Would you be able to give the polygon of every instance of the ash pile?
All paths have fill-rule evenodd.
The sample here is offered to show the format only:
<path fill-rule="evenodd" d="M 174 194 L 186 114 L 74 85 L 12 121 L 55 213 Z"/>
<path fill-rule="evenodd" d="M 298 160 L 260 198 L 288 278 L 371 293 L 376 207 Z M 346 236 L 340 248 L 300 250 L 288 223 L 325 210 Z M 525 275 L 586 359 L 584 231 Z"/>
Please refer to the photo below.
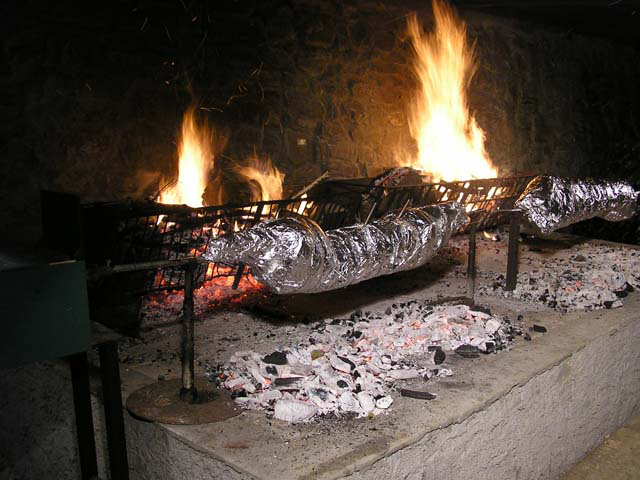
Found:
<path fill-rule="evenodd" d="M 427 381 L 454 374 L 445 366 L 447 355 L 454 353 L 468 357 L 497 352 L 506 348 L 522 330 L 511 324 L 509 320 L 465 305 L 431 306 L 423 302 L 412 301 L 391 306 L 384 311 L 362 313 L 358 311 L 349 317 L 316 323 L 307 342 L 267 354 L 250 351 L 238 352 L 218 371 L 211 374 L 212 379 L 233 392 L 237 403 L 244 408 L 266 411 L 271 417 L 291 422 L 301 422 L 327 415 L 361 417 L 380 414 L 391 407 L 395 391 L 402 386 L 403 380 L 421 378 Z M 426 392 L 421 392 L 426 399 L 436 398 Z"/>
<path fill-rule="evenodd" d="M 527 255 L 527 251 L 536 252 L 536 248 L 524 246 L 520 263 L 527 269 L 518 274 L 518 282 L 514 291 L 504 290 L 504 275 L 491 272 L 480 272 L 482 283 L 478 290 L 479 295 L 499 296 L 513 299 L 532 304 L 541 304 L 562 311 L 609 309 L 622 307 L 628 293 L 640 287 L 640 251 L 633 248 L 594 243 L 585 243 L 572 246 L 561 255 Z M 506 249 L 506 239 L 502 239 L 500 247 Z"/>

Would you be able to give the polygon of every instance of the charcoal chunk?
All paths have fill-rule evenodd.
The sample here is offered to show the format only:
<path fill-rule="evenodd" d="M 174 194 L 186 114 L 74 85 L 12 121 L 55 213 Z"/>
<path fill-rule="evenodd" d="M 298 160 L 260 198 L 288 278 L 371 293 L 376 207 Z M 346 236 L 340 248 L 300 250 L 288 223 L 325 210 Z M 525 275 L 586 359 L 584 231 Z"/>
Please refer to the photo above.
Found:
<path fill-rule="evenodd" d="M 287 364 L 286 352 L 277 351 L 263 357 L 262 361 L 268 364 L 283 365 Z"/>
<path fill-rule="evenodd" d="M 540 333 L 546 333 L 547 331 L 546 327 L 545 327 L 541 325 L 534 324 L 532 328 L 533 330 L 534 331 Z"/>
<path fill-rule="evenodd" d="M 243 397 L 247 397 L 247 392 L 243 389 L 240 390 L 231 392 L 231 398 L 233 399 Z"/>
<path fill-rule="evenodd" d="M 288 386 L 296 384 L 299 380 L 303 379 L 305 377 L 278 377 L 280 378 L 276 378 L 274 382 L 275 386 Z"/>
<path fill-rule="evenodd" d="M 523 338 L 527 341 L 531 341 L 531 337 L 528 333 L 524 333 Z"/>
<path fill-rule="evenodd" d="M 491 311 L 488 307 L 484 307 L 479 305 L 475 305 L 468 308 L 472 311 L 475 311 L 487 314 L 488 315 L 492 315 Z"/>
<path fill-rule="evenodd" d="M 437 366 L 441 364 L 445 361 L 446 357 L 446 356 L 445 352 L 441 349 L 437 349 L 435 352 L 434 358 L 434 362 Z"/>
<path fill-rule="evenodd" d="M 418 391 L 406 389 L 400 389 L 401 396 L 410 398 L 426 400 L 432 400 L 436 398 L 436 395 L 425 391 Z"/>
<path fill-rule="evenodd" d="M 459 355 L 465 358 L 474 358 L 479 357 L 480 350 L 476 347 L 468 344 L 464 344 L 455 349 L 455 352 Z"/>
<path fill-rule="evenodd" d="M 352 362 L 352 361 L 345 357 L 338 355 L 337 354 L 337 358 L 338 358 L 349 365 L 351 368 L 351 370 L 354 370 L 356 367 L 355 363 Z"/>

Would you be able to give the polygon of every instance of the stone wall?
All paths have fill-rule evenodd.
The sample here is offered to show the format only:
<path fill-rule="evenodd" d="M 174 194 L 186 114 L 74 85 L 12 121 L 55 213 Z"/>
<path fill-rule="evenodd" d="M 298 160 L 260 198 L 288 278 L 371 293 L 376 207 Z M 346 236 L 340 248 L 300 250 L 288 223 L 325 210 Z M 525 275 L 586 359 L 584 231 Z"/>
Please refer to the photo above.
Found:
<path fill-rule="evenodd" d="M 0 106 L 3 168 L 0 177 L 0 232 L 4 240 L 34 240 L 39 232 L 39 189 L 44 188 L 75 192 L 87 200 L 103 200 L 150 194 L 176 167 L 175 139 L 183 111 L 195 99 L 206 117 L 228 141 L 218 166 L 225 175 L 230 163 L 241 161 L 253 150 L 270 156 L 292 184 L 304 183 L 327 170 L 334 176 L 354 177 L 374 175 L 391 164 L 398 147 L 413 148 L 404 112 L 415 87 L 408 63 L 411 51 L 402 37 L 410 2 L 314 0 L 223 1 L 193 6 L 167 0 L 132 8 L 107 4 L 98 12 L 95 6 L 73 7 L 58 3 L 36 7 L 16 0 L 0 7 L 9 23 L 3 33 L 0 80 L 6 99 Z M 637 79 L 640 68 L 637 51 L 606 41 L 568 35 L 522 23 L 463 11 L 471 39 L 475 41 L 480 65 L 470 89 L 470 105 L 487 136 L 487 149 L 503 174 L 529 171 L 582 175 L 621 175 L 639 179 L 632 165 L 640 156 Z M 418 13 L 427 27 L 433 22 L 427 1 Z"/>

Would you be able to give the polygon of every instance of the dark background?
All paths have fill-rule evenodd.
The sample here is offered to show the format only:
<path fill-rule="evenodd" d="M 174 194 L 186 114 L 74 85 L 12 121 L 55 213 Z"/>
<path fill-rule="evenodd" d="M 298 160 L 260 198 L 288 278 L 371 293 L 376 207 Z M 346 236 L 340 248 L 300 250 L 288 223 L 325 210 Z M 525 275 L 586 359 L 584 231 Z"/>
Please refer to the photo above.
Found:
<path fill-rule="evenodd" d="M 39 190 L 45 188 L 77 193 L 86 201 L 148 196 L 176 169 L 176 134 L 184 111 L 192 102 L 227 142 L 223 157 L 217 161 L 217 175 L 228 175 L 229 164 L 242 163 L 252 150 L 270 156 L 291 185 L 305 183 L 327 170 L 334 176 L 373 176 L 392 164 L 396 150 L 413 148 L 404 113 L 415 86 L 409 65 L 411 51 L 403 38 L 406 14 L 414 9 L 428 29 L 432 22 L 430 2 L 409 1 L 201 1 L 173 0 L 138 2 L 54 2 L 9 0 L 0 6 L 3 21 L 0 66 L 1 104 L 0 237 L 3 243 L 34 243 L 39 237 Z M 455 1 L 477 48 L 478 68 L 469 93 L 470 106 L 487 135 L 487 150 L 503 174 L 526 172 L 622 178 L 640 182 L 639 72 L 640 16 L 638 2 L 522 1 Z M 625 232 L 629 239 L 636 233 L 633 225 Z"/>

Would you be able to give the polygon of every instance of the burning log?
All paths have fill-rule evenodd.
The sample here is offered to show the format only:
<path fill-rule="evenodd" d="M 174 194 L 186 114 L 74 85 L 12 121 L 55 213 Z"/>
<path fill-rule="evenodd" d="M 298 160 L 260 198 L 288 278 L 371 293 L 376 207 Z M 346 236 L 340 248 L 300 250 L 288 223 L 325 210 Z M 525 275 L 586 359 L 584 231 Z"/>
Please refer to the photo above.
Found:
<path fill-rule="evenodd" d="M 522 195 L 515 203 L 516 208 L 522 210 L 524 218 L 534 229 L 543 234 L 548 234 L 560 228 L 585 220 L 596 217 L 602 218 L 609 221 L 618 221 L 630 218 L 635 214 L 638 194 L 630 184 L 621 181 L 615 182 L 600 180 L 575 180 L 566 178 L 549 176 L 538 176 L 530 182 Z"/>
<path fill-rule="evenodd" d="M 468 221 L 464 208 L 457 204 L 408 209 L 400 214 L 392 213 L 366 225 L 361 224 L 325 232 L 314 222 L 306 217 L 294 216 L 263 222 L 246 231 L 225 235 L 211 240 L 203 258 L 212 262 L 228 264 L 244 263 L 250 266 L 255 277 L 266 286 L 277 293 L 312 293 L 340 288 L 379 276 L 415 268 L 424 264 L 442 247 L 446 244 L 451 236 Z"/>

